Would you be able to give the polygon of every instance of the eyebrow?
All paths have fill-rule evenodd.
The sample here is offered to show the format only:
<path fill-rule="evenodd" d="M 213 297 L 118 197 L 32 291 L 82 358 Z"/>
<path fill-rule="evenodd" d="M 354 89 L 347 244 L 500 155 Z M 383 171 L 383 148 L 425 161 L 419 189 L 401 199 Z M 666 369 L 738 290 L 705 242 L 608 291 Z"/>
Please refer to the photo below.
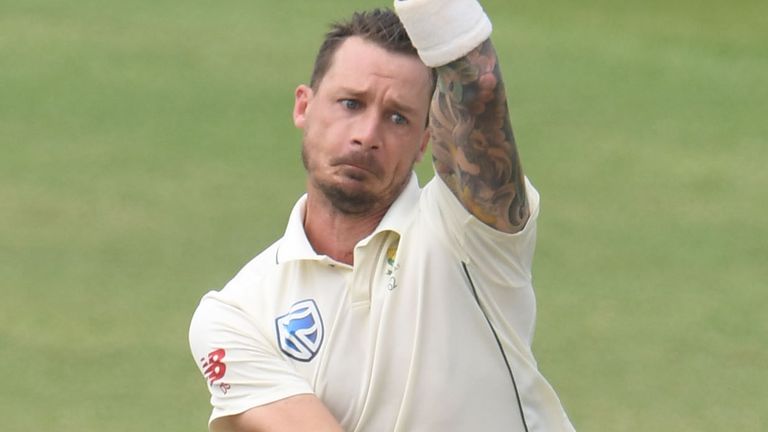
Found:
<path fill-rule="evenodd" d="M 402 103 L 395 100 L 390 99 L 386 101 L 387 105 L 397 112 L 405 114 L 409 116 L 415 116 L 418 112 L 418 108 L 407 105 Z M 360 99 L 364 98 L 367 94 L 367 92 L 363 90 L 359 90 L 349 87 L 343 85 L 339 87 L 341 93 L 347 94 L 352 97 Z"/>

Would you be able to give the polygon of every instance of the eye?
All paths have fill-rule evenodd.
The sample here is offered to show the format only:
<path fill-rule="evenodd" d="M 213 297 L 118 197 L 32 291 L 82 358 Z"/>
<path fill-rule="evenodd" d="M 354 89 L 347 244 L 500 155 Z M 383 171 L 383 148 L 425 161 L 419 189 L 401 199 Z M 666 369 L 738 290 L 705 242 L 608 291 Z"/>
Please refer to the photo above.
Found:
<path fill-rule="evenodd" d="M 391 118 L 392 122 L 399 125 L 406 125 L 409 123 L 407 118 L 402 115 L 398 113 L 393 113 L 390 118 Z"/>
<path fill-rule="evenodd" d="M 339 101 L 343 107 L 349 110 L 355 110 L 360 108 L 361 104 L 359 101 L 352 99 L 342 99 Z"/>

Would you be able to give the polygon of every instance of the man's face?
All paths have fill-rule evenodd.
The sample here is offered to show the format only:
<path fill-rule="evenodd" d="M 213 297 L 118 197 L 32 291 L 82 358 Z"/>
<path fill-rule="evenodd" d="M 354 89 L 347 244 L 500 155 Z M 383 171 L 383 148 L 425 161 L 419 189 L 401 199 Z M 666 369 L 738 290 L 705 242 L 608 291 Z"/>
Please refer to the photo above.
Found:
<path fill-rule="evenodd" d="M 423 156 L 429 137 L 426 122 L 429 108 L 431 77 L 429 69 L 416 57 L 390 52 L 359 37 L 352 37 L 343 42 L 334 55 L 332 64 L 315 90 L 303 85 L 297 88 L 295 97 L 294 124 L 304 131 L 302 155 L 309 179 L 308 193 L 321 193 L 337 209 L 347 214 L 363 214 L 387 208 L 402 190 L 409 179 L 413 165 Z"/>

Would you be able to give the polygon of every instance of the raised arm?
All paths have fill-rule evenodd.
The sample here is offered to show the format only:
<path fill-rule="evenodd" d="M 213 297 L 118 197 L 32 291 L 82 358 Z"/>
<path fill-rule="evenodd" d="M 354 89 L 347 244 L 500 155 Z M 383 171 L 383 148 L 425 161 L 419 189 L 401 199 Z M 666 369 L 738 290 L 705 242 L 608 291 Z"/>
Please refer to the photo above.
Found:
<path fill-rule="evenodd" d="M 529 216 L 523 175 L 510 123 L 504 88 L 495 50 L 490 40 L 491 24 L 477 0 L 395 0 L 395 7 L 424 63 L 437 69 L 438 83 L 433 99 L 430 116 L 434 163 L 436 171 L 468 211 L 488 225 L 501 231 L 512 233 L 522 230 Z"/>
<path fill-rule="evenodd" d="M 489 38 L 465 56 L 438 68 L 438 85 L 433 99 L 430 116 L 435 170 L 462 203 L 466 209 L 486 224 L 504 232 L 517 232 L 523 228 L 528 218 L 528 209 L 522 170 L 511 127 L 504 88 L 495 50 Z"/>

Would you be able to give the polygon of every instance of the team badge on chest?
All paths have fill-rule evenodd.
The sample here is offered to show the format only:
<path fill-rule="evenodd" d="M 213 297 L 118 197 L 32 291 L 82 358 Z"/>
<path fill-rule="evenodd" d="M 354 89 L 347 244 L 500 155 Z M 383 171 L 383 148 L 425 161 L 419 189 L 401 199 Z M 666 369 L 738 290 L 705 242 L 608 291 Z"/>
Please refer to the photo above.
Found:
<path fill-rule="evenodd" d="M 276 333 L 278 344 L 283 352 L 290 357 L 299 361 L 308 362 L 312 360 L 318 352 L 323 341 L 324 329 L 321 315 L 314 300 L 309 299 L 295 303 L 286 314 L 276 318 Z"/>

